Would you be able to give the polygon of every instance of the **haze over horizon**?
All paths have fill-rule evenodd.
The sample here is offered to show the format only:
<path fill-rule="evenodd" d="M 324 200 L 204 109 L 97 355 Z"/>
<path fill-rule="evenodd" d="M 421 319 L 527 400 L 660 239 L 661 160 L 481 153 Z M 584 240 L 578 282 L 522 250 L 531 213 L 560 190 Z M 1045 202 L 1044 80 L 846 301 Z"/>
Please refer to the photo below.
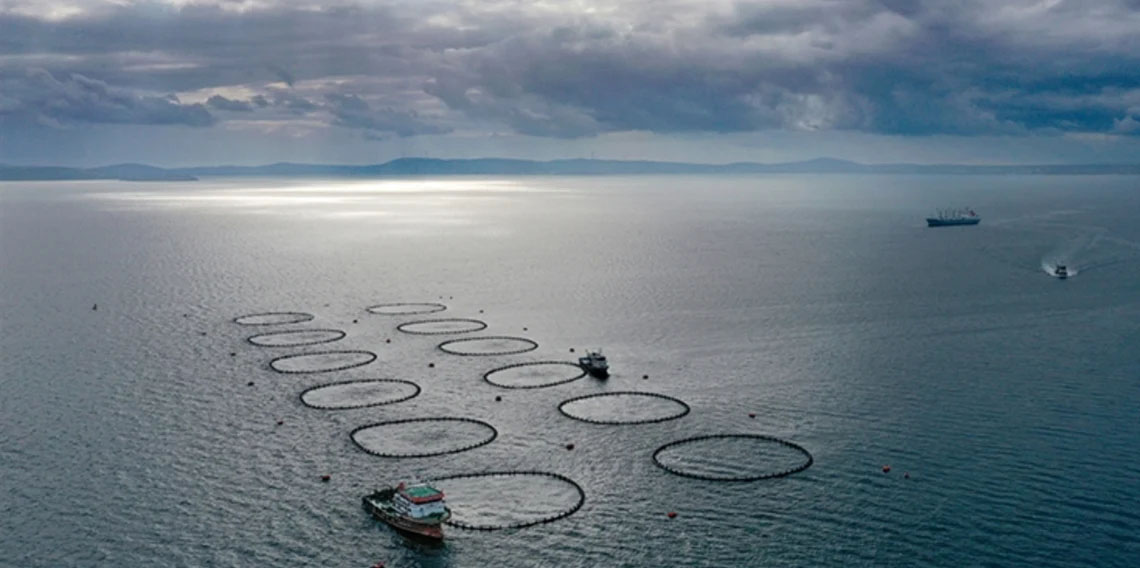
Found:
<path fill-rule="evenodd" d="M 1058 164 L 1069 163 L 1135 163 L 1140 155 L 1140 3 L 1135 0 L 1066 1 L 786 0 L 533 3 L 508 0 L 296 3 L 276 0 L 67 1 L 0 0 L 0 163 L 90 167 L 129 161 L 174 168 L 210 164 L 254 165 L 281 162 L 375 164 L 401 157 L 648 160 L 705 163 L 797 161 L 831 157 L 865 163 Z"/>

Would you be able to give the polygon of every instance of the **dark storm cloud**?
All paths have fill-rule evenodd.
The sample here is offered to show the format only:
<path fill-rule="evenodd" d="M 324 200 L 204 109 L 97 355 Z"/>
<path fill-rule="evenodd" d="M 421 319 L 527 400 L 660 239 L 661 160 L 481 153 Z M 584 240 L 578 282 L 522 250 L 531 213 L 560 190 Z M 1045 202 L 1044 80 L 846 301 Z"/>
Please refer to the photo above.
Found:
<path fill-rule="evenodd" d="M 326 95 L 328 109 L 335 118 L 338 125 L 356 129 L 363 129 L 375 135 L 375 132 L 393 132 L 402 137 L 406 137 L 425 134 L 439 134 L 448 132 L 448 129 L 423 120 L 413 111 L 398 111 L 391 108 L 374 109 L 364 100 L 353 94 L 330 93 Z"/>
<path fill-rule="evenodd" d="M 1140 0 L 1038 2 L 1026 0 L 774 0 L 743 2 L 664 0 L 654 3 L 598 3 L 600 17 L 584 9 L 521 5 L 504 0 L 483 3 L 405 2 L 308 8 L 286 3 L 241 9 L 195 4 L 180 7 L 143 3 L 95 8 L 63 20 L 46 20 L 9 12 L 0 13 L 0 76 L 10 76 L 34 64 L 57 77 L 82 77 L 152 109 L 146 117 L 183 113 L 182 123 L 209 123 L 206 107 L 180 104 L 158 95 L 167 92 L 206 92 L 235 85 L 258 94 L 246 101 L 210 97 L 209 108 L 232 111 L 257 109 L 310 120 L 319 115 L 334 125 L 368 132 L 370 136 L 436 134 L 456 129 L 508 130 L 537 136 L 569 138 L 632 130 L 666 133 L 790 130 L 845 130 L 904 135 L 946 134 L 969 135 L 1079 132 L 1137 134 L 1140 98 Z M 53 105 L 20 103 L 17 110 L 53 117 Z M 119 108 L 107 121 L 133 116 Z M 6 92 L 0 109 L 14 108 Z M 44 83 L 45 97 L 60 89 Z M 20 102 L 37 96 L 23 91 Z"/>
<path fill-rule="evenodd" d="M 214 118 L 202 104 L 183 104 L 173 95 L 158 96 L 138 95 L 111 87 L 105 83 L 79 74 L 58 78 L 41 69 L 30 69 L 24 76 L 0 76 L 0 90 L 8 101 L 0 110 L 0 114 L 13 118 L 31 119 L 43 124 L 55 126 L 71 123 L 178 124 L 192 126 L 208 126 L 214 123 Z"/>

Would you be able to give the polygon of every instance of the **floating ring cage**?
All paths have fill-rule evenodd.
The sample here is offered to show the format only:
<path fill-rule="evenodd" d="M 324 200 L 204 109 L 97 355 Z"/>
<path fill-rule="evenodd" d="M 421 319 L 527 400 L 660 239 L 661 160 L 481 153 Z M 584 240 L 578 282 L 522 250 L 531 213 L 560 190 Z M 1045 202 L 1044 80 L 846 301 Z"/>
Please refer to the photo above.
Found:
<path fill-rule="evenodd" d="M 335 382 L 316 385 L 301 392 L 299 398 L 303 404 L 312 408 L 331 410 L 352 409 L 393 404 L 412 399 L 422 393 L 419 385 L 411 381 L 394 379 L 366 379 Z"/>
<path fill-rule="evenodd" d="M 567 507 L 552 511 L 537 511 L 532 513 L 530 518 L 519 520 L 493 518 L 484 523 L 468 522 L 455 517 L 463 515 L 463 506 L 458 492 L 445 490 L 450 496 L 450 501 L 453 511 L 453 517 L 446 524 L 462 530 L 491 531 L 509 529 L 519 529 L 553 522 L 567 517 L 578 511 L 585 503 L 585 492 L 577 482 L 563 475 L 542 471 L 511 470 L 487 472 L 467 473 L 439 477 L 429 480 L 434 484 L 446 485 L 449 480 L 480 479 L 480 486 L 485 486 L 488 478 L 514 479 L 526 477 L 557 481 L 571 491 L 566 491 L 567 496 L 573 495 L 574 502 Z M 488 500 L 500 505 L 505 501 L 510 501 L 515 495 L 525 498 L 534 496 L 534 491 L 512 491 L 500 489 L 486 490 Z"/>
<path fill-rule="evenodd" d="M 534 361 L 512 364 L 496 368 L 486 372 L 483 376 L 485 381 L 497 387 L 509 389 L 531 389 L 551 387 L 571 382 L 585 377 L 587 373 L 579 364 L 560 361 Z M 543 378 L 539 367 L 553 368 L 558 367 L 569 367 L 574 370 L 574 374 L 568 377 L 554 376 Z M 521 381 L 511 382 L 500 377 L 498 380 L 492 379 L 493 375 L 509 375 L 513 371 L 519 371 L 522 379 L 531 380 L 537 377 L 542 382 L 525 382 Z M 526 376 L 527 372 L 531 376 Z"/>
<path fill-rule="evenodd" d="M 690 413 L 690 406 L 680 399 L 656 393 L 631 391 L 612 391 L 581 396 L 565 400 L 558 405 L 558 411 L 569 418 L 595 424 L 614 425 L 626 425 L 656 423 L 677 419 Z M 589 409 L 589 404 L 600 403 L 593 410 L 602 414 L 623 417 L 611 419 L 592 417 L 586 412 L 573 412 L 573 407 L 577 406 Z M 647 402 L 653 403 L 658 407 L 647 406 Z"/>
<path fill-rule="evenodd" d="M 453 417 L 429 417 L 377 422 L 357 427 L 350 432 L 350 437 L 355 445 L 366 453 L 387 458 L 418 458 L 460 453 L 491 443 L 498 435 L 498 431 L 489 423 L 476 419 Z M 485 432 L 473 442 L 463 443 L 459 445 L 426 451 L 389 451 L 370 446 L 369 430 L 386 430 L 396 431 L 374 441 L 388 444 L 404 442 L 413 447 L 421 448 L 425 446 L 424 439 L 436 441 L 449 438 L 454 432 L 446 432 L 447 426 L 442 429 L 430 430 L 432 424 L 437 425 L 448 424 L 453 429 L 458 425 L 475 427 L 472 432 L 478 429 Z M 423 431 L 417 440 L 414 426 L 429 425 L 425 436 Z"/>
<path fill-rule="evenodd" d="M 658 447 L 652 454 L 653 462 L 659 467 L 670 473 L 685 477 L 710 481 L 745 482 L 786 477 L 805 470 L 813 464 L 814 460 L 809 451 L 797 444 L 772 436 L 753 434 L 716 434 L 688 438 L 671 442 Z M 690 465 L 688 470 L 682 466 L 665 463 L 660 457 L 673 449 L 703 442 L 717 440 L 747 440 L 771 446 L 794 458 L 788 461 L 793 463 L 785 468 L 774 469 L 760 473 L 747 475 L 733 475 L 729 473 L 705 473 L 696 470 L 700 467 L 713 468 L 724 467 L 717 463 L 707 463 L 715 460 L 708 460 L 704 463 Z"/>
<path fill-rule="evenodd" d="M 436 319 L 417 320 L 403 323 L 397 326 L 397 330 L 406 333 L 418 335 L 442 335 L 468 333 L 482 330 L 487 328 L 487 323 L 481 320 L 465 318 L 440 318 Z"/>
<path fill-rule="evenodd" d="M 278 373 L 293 374 L 320 373 L 344 370 L 367 365 L 377 358 L 376 354 L 370 351 L 356 350 L 346 350 L 344 351 L 325 351 L 287 355 L 272 359 L 269 363 L 270 368 Z"/>
<path fill-rule="evenodd" d="M 517 354 L 532 351 L 538 348 L 538 344 L 530 339 L 510 336 L 483 336 L 450 340 L 439 344 L 438 348 L 446 353 L 464 356 L 493 356 Z M 464 350 L 455 346 L 462 344 L 487 344 L 482 348 L 477 347 L 474 349 Z M 510 347 L 513 342 L 517 347 Z"/>
<path fill-rule="evenodd" d="M 231 321 L 239 325 L 254 326 L 281 325 L 301 323 L 313 320 L 316 317 L 312 314 L 301 312 L 267 312 L 263 313 L 250 314 L 236 317 Z"/>
<path fill-rule="evenodd" d="M 378 315 L 391 315 L 395 316 L 406 315 L 417 315 L 435 313 L 446 310 L 447 306 L 443 304 L 430 302 L 422 303 L 386 303 L 374 305 L 365 308 L 367 312 Z"/>
<path fill-rule="evenodd" d="M 249 343 L 263 347 L 292 347 L 313 345 L 333 342 L 344 338 L 346 334 L 343 330 L 327 329 L 311 329 L 309 330 L 294 330 L 259 334 L 246 338 Z"/>

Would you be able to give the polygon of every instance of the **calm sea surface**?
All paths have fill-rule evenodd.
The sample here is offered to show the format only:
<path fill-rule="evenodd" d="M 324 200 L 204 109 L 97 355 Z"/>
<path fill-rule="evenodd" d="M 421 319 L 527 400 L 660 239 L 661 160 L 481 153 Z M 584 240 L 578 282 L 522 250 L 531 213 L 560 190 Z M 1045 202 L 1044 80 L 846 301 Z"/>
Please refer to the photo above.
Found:
<path fill-rule="evenodd" d="M 427 566 L 1140 566 L 1140 179 L 1134 177 L 680 176 L 676 177 L 468 178 L 383 180 L 211 179 L 193 183 L 55 182 L 0 183 L 0 566 Z M 576 480 L 587 494 L 583 509 L 560 521 L 515 531 L 468 532 L 450 528 L 443 548 L 412 543 L 368 516 L 359 503 L 365 491 L 399 479 L 513 469 L 550 471 Z M 675 439 L 715 433 L 758 433 L 794 441 L 814 454 L 814 466 L 789 478 L 723 484 L 675 476 L 652 464 L 653 449 Z M 397 460 L 363 453 L 348 435 L 357 426 L 424 416 L 486 420 L 499 432 L 493 443 L 449 456 Z M 490 480 L 447 487 L 458 516 L 507 522 L 572 506 L 575 493 L 549 479 Z M 608 426 L 575 421 L 556 410 L 561 400 L 606 391 L 635 390 L 674 396 L 692 408 L 683 418 L 651 424 Z M 492 368 L 522 361 L 572 361 L 584 348 L 600 346 L 610 357 L 614 376 L 527 390 L 505 390 L 481 379 Z M 397 405 L 319 411 L 301 404 L 300 392 L 321 383 L 380 378 L 415 381 L 423 393 Z M 776 469 L 795 456 L 727 442 L 670 459 L 722 472 Z M 374 351 L 376 361 L 350 370 L 310 374 L 278 374 L 267 366 L 273 357 L 330 350 Z M 539 343 L 538 350 L 516 355 L 465 358 L 437 350 L 442 340 L 489 335 L 521 336 Z M 426 427 L 369 439 L 410 450 L 479 441 L 485 429 Z M 344 340 L 302 347 L 260 347 L 245 340 L 260 332 L 302 329 L 343 329 Z M 486 321 L 484 331 L 436 336 L 401 334 L 398 324 L 434 316 Z M 602 418 L 676 411 L 671 403 L 588 399 L 576 408 Z M 984 219 L 977 227 L 927 229 L 922 218 L 940 208 L 971 205 Z M 232 318 L 265 311 L 311 312 L 313 321 L 281 326 L 241 327 Z M 433 315 L 371 315 L 364 308 L 385 302 L 441 302 L 448 309 Z M 1060 262 L 1077 274 L 1063 282 L 1045 271 Z"/>

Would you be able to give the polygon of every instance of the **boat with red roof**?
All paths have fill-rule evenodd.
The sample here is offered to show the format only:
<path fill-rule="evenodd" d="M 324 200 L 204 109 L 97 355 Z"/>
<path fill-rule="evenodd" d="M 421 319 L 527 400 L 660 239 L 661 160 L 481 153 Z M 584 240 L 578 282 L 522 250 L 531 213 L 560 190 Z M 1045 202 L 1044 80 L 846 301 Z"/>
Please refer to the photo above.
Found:
<path fill-rule="evenodd" d="M 443 492 L 425 483 L 407 484 L 401 482 L 398 486 L 378 490 L 362 498 L 363 506 L 376 518 L 405 533 L 436 540 L 443 540 L 442 526 L 451 516 L 450 510 L 445 505 Z"/>

